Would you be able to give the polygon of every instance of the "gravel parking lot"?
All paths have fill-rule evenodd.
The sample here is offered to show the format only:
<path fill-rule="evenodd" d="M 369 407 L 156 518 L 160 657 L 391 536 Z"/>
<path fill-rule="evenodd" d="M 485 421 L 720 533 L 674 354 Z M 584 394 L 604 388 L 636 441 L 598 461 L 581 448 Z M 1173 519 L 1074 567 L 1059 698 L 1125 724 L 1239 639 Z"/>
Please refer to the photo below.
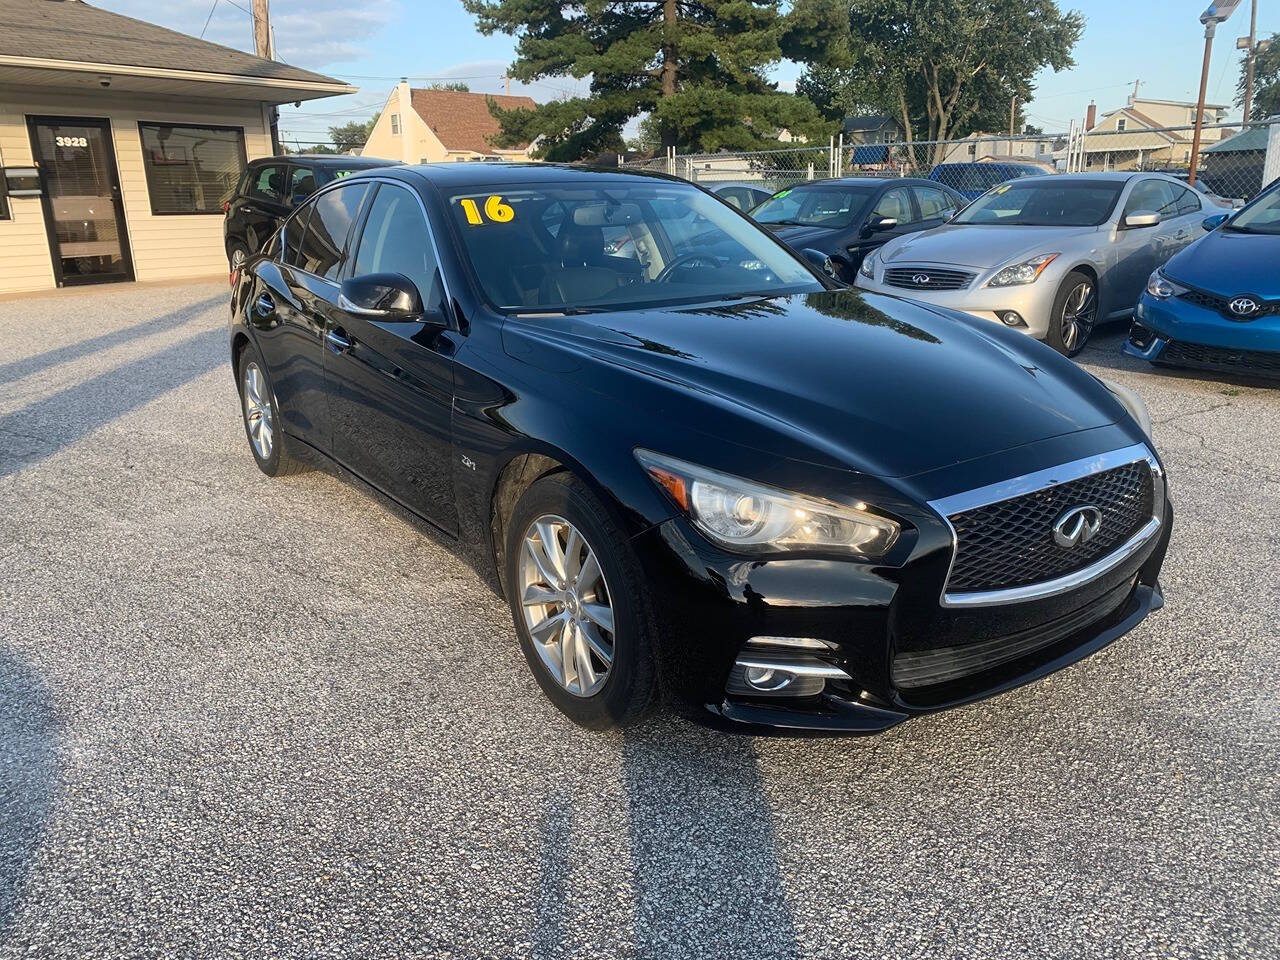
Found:
<path fill-rule="evenodd" d="M 1277 957 L 1280 935 L 1280 390 L 1219 378 L 1158 373 L 1119 355 L 1120 329 L 1105 332 L 1083 358 L 1088 367 L 1136 388 L 1151 406 L 1179 514 L 1164 576 L 1167 608 L 1114 646 L 1044 682 L 868 739 L 794 740 L 729 737 L 669 717 L 624 735 L 581 732 L 543 700 L 517 647 L 506 608 L 441 541 L 357 482 L 327 469 L 272 482 L 257 471 L 243 436 L 225 342 L 226 284 L 107 288 L 0 304 L 0 957 L 891 957 Z"/>

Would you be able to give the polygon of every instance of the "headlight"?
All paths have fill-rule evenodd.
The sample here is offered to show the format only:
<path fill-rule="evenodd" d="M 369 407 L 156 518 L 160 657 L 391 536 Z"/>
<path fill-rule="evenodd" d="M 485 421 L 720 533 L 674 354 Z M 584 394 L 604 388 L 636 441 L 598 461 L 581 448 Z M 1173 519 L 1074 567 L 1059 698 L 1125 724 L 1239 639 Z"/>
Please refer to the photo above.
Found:
<path fill-rule="evenodd" d="M 988 282 L 988 286 L 996 287 L 1029 284 L 1035 281 L 1041 273 L 1059 254 L 1051 253 L 1037 256 L 1023 262 L 1003 268 Z"/>
<path fill-rule="evenodd" d="M 702 534 L 725 547 L 748 552 L 835 551 L 870 557 L 882 557 L 897 540 L 900 525 L 871 511 L 865 504 L 846 506 L 780 490 L 640 448 L 634 454 L 649 475 L 687 515 Z"/>
<path fill-rule="evenodd" d="M 860 276 L 870 280 L 874 280 L 875 274 L 875 262 L 878 256 L 878 252 L 873 252 L 864 257 L 858 271 Z"/>
<path fill-rule="evenodd" d="M 1140 396 L 1132 389 L 1102 378 L 1097 379 L 1111 392 L 1137 422 L 1148 440 L 1154 443 L 1151 417 L 1148 408 Z"/>
<path fill-rule="evenodd" d="M 1163 300 L 1171 298 L 1187 292 L 1185 288 L 1169 280 L 1158 267 L 1150 276 L 1147 283 L 1147 293 L 1156 299 Z"/>

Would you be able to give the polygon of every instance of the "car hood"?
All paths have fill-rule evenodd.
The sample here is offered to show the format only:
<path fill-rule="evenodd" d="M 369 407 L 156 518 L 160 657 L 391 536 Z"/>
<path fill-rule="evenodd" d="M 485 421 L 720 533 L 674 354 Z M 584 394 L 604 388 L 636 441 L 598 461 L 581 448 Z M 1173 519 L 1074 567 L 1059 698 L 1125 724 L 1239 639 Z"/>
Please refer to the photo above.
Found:
<path fill-rule="evenodd" d="M 779 224 L 775 225 L 762 225 L 789 246 L 796 249 L 801 249 L 807 246 L 814 246 L 818 249 L 823 249 L 825 244 L 846 228 L 833 229 L 829 227 Z"/>
<path fill-rule="evenodd" d="M 507 354 L 570 381 L 575 393 L 611 394 L 621 404 L 644 407 L 644 415 L 716 436 L 725 434 L 726 417 L 746 418 L 755 423 L 733 434 L 751 437 L 750 445 L 773 454 L 885 477 L 906 477 L 1043 440 L 1114 423 L 1118 407 L 1094 378 L 1044 345 L 984 321 L 890 297 L 849 291 L 818 293 L 699 308 L 676 308 L 508 320 L 502 331 Z"/>
<path fill-rule="evenodd" d="M 1098 227 L 1042 227 L 983 225 L 953 225 L 947 224 L 926 232 L 908 235 L 892 241 L 881 250 L 881 261 L 887 263 L 896 262 L 966 266 L 980 270 L 993 268 L 1013 259 L 1030 257 L 1042 252 L 1062 252 L 1053 249 L 1073 239 L 1087 237 L 1097 233 Z"/>
<path fill-rule="evenodd" d="M 1227 297 L 1243 294 L 1252 294 L 1267 299 L 1280 298 L 1280 270 L 1275 269 L 1280 260 L 1280 236 L 1236 233 L 1219 229 L 1204 236 L 1169 260 L 1164 268 L 1166 275 L 1178 282 Z"/>

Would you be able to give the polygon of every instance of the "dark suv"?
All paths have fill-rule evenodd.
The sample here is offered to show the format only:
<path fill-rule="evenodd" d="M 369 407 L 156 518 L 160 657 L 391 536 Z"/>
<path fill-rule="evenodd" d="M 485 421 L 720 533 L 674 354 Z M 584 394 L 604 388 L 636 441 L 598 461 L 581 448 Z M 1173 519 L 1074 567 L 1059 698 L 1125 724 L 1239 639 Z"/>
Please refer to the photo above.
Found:
<path fill-rule="evenodd" d="M 250 254 L 257 252 L 294 208 L 322 186 L 355 172 L 398 164 L 398 161 L 345 155 L 319 155 L 297 154 L 256 159 L 250 162 L 241 176 L 235 194 L 223 204 L 225 247 L 232 269 L 239 269 Z"/>

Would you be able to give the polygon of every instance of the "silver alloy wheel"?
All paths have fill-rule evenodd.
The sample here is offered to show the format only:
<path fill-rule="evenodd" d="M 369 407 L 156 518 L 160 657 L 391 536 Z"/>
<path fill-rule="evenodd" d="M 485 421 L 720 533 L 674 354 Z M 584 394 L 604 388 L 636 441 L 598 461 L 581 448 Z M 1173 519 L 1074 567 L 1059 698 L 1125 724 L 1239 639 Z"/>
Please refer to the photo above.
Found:
<path fill-rule="evenodd" d="M 241 270 L 244 266 L 247 260 L 247 255 L 245 249 L 238 247 L 232 249 L 230 264 L 233 271 Z"/>
<path fill-rule="evenodd" d="M 1086 341 L 1094 325 L 1097 307 L 1093 284 L 1083 280 L 1069 293 L 1064 303 L 1061 325 L 1063 345 L 1068 352 L 1073 352 Z"/>
<path fill-rule="evenodd" d="M 243 378 L 244 415 L 247 429 L 252 444 L 259 458 L 264 461 L 269 460 L 272 452 L 274 433 L 273 413 L 263 373 L 254 361 L 246 366 Z"/>
<path fill-rule="evenodd" d="M 543 664 L 563 689 L 576 696 L 588 698 L 600 690 L 607 680 L 614 655 L 614 617 L 610 593 L 596 555 L 578 529 L 564 518 L 548 514 L 536 518 L 525 531 L 518 570 L 520 597 L 526 627 Z"/>

